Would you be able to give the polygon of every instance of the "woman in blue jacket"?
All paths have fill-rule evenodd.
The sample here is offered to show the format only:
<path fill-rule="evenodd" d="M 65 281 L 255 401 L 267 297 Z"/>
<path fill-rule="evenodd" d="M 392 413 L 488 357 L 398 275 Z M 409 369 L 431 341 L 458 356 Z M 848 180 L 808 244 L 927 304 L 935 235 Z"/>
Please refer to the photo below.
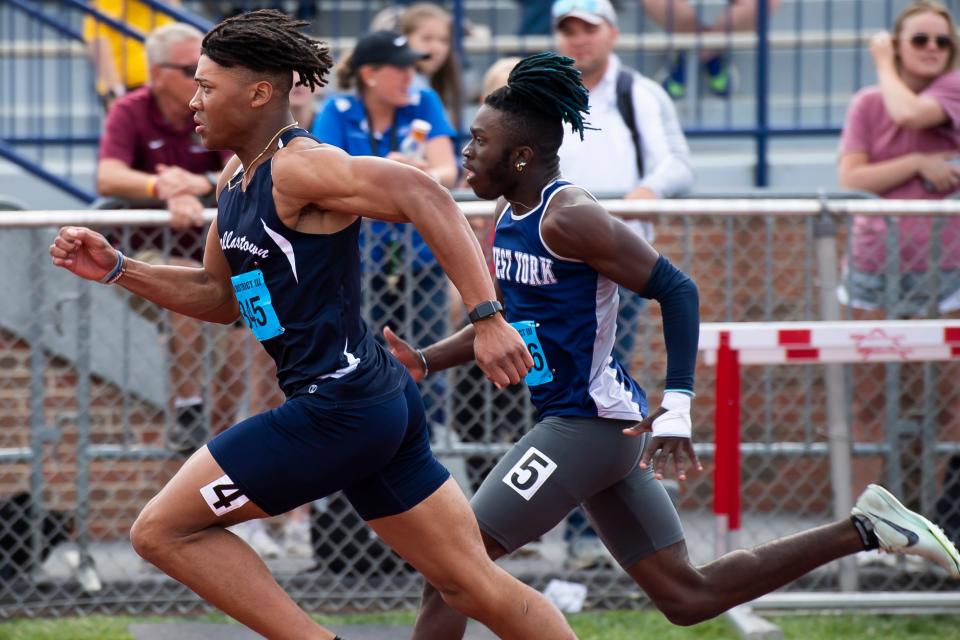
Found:
<path fill-rule="evenodd" d="M 312 133 L 326 143 L 337 146 L 354 156 L 374 155 L 413 165 L 429 174 L 443 186 L 452 187 L 459 176 L 454 146 L 455 131 L 445 115 L 444 107 L 436 92 L 429 88 L 412 89 L 416 63 L 427 55 L 411 48 L 403 35 L 389 31 L 377 31 L 363 36 L 357 42 L 353 53 L 340 63 L 337 74 L 338 85 L 344 92 L 330 97 L 313 123 Z M 419 234 L 407 226 L 372 221 L 361 236 L 362 253 L 367 277 L 364 283 L 370 305 L 367 317 L 373 326 L 387 325 L 419 341 L 433 341 L 447 334 L 447 282 L 442 270 Z M 401 144 L 410 133 L 413 121 L 419 119 L 432 125 L 421 157 L 410 157 L 401 153 Z M 430 422 L 441 422 L 443 380 L 439 379 L 423 389 Z"/>

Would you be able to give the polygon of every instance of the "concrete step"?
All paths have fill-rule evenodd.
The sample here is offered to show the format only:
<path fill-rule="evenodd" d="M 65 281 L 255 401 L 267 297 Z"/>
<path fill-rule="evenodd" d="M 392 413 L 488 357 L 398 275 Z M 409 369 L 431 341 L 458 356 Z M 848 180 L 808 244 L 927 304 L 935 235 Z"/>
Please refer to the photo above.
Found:
<path fill-rule="evenodd" d="M 837 139 L 832 137 L 820 137 L 798 138 L 773 138 L 769 143 L 768 164 L 769 187 L 815 194 L 818 188 L 833 189 L 839 188 L 836 169 L 837 157 Z M 755 143 L 748 138 L 736 139 L 694 139 L 690 141 L 692 162 L 695 174 L 694 190 L 697 194 L 728 193 L 732 190 L 752 188 L 756 169 Z"/>

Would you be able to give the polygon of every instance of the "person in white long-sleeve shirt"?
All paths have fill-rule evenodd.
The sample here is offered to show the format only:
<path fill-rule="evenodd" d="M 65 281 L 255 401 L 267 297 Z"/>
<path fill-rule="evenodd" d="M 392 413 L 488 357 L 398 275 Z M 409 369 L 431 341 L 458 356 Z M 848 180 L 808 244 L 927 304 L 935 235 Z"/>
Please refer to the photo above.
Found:
<path fill-rule="evenodd" d="M 556 0 L 553 5 L 553 21 L 557 48 L 560 53 L 574 59 L 576 67 L 581 71 L 583 84 L 589 91 L 589 127 L 583 139 L 567 130 L 559 154 L 561 171 L 564 177 L 602 196 L 641 199 L 673 197 L 690 189 L 694 178 L 687 144 L 672 101 L 660 85 L 639 73 L 624 66 L 613 50 L 618 34 L 615 11 L 608 0 Z M 630 292 L 621 291 L 621 317 L 618 325 L 616 354 L 629 367 L 641 298 Z M 632 75 L 629 91 L 642 162 L 638 163 L 636 145 L 617 103 L 617 83 L 622 70 Z M 629 225 L 648 241 L 652 241 L 653 229 L 651 223 L 634 220 Z"/>
<path fill-rule="evenodd" d="M 583 140 L 567 132 L 559 152 L 562 173 L 569 179 L 591 185 L 592 192 L 629 199 L 648 199 L 677 196 L 690 189 L 694 177 L 690 161 L 688 145 L 672 102 L 659 84 L 624 65 L 616 54 L 610 54 L 602 74 L 590 90 L 590 126 L 597 130 L 587 130 Z M 635 125 L 639 137 L 643 168 L 642 175 L 637 162 L 637 153 L 631 133 L 617 106 L 616 83 L 621 70 L 633 74 L 632 96 Z M 631 225 L 650 241 L 653 227 L 647 222 L 640 225 Z M 585 28 L 568 19 L 564 24 L 571 31 Z"/>
<path fill-rule="evenodd" d="M 672 101 L 660 85 L 624 65 L 613 51 L 619 33 L 615 11 L 608 0 L 556 0 L 551 8 L 557 51 L 573 59 L 589 92 L 589 127 L 583 138 L 567 129 L 558 154 L 562 176 L 602 197 L 621 197 L 627 199 L 652 199 L 676 196 L 690 189 L 694 178 L 687 144 Z M 637 293 L 621 288 L 614 356 L 629 369 L 644 301 Z M 570 564 L 579 569 L 594 564 L 602 555 L 602 546 L 579 510 L 569 517 L 565 537 L 568 543 Z M 636 140 L 618 105 L 618 84 L 623 95 L 629 94 Z M 626 224 L 648 241 L 653 241 L 653 227 L 650 222 L 633 219 Z M 621 80 L 621 71 L 631 75 Z"/>

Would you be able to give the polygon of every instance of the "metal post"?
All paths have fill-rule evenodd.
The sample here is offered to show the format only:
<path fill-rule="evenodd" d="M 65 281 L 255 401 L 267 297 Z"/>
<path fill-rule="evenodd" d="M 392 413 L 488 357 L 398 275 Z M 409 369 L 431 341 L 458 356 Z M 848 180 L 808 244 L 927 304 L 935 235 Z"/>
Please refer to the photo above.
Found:
<path fill-rule="evenodd" d="M 768 93 L 768 75 L 769 56 L 768 25 L 769 9 L 767 0 L 760 0 L 757 4 L 756 30 L 757 34 L 756 81 L 756 161 L 755 186 L 766 187 L 769 183 L 767 162 L 769 114 Z"/>
<path fill-rule="evenodd" d="M 845 400 L 846 396 L 843 365 L 839 363 L 824 364 L 825 386 L 827 403 L 828 441 L 830 456 L 830 474 L 834 497 L 834 517 L 839 520 L 848 518 L 853 505 L 851 461 L 851 438 L 850 427 L 847 423 Z M 814 225 L 819 298 L 822 320 L 840 320 L 840 306 L 836 294 L 838 269 L 836 223 L 826 207 L 826 199 L 821 194 L 822 210 Z M 839 574 L 840 591 L 855 591 L 857 587 L 857 575 L 856 564 L 853 558 L 845 558 L 840 561 Z"/>
<path fill-rule="evenodd" d="M 453 49 L 455 53 L 455 63 L 464 68 L 468 66 L 464 46 L 464 25 L 466 18 L 464 4 L 464 0 L 454 0 L 452 8 L 453 36 Z M 464 115 L 464 104 L 458 97 L 458 104 L 452 105 L 457 115 L 457 120 L 454 124 L 457 129 L 458 136 L 465 130 Z M 458 143 L 457 148 L 461 148 Z"/>
<path fill-rule="evenodd" d="M 902 422 L 900 395 L 901 367 L 900 363 L 889 363 L 884 366 L 884 386 L 886 439 L 889 446 L 886 462 L 887 488 L 896 495 L 903 497 L 903 481 L 901 447 L 905 424 Z M 900 299 L 900 238 L 898 217 L 886 217 L 885 221 L 886 225 L 885 298 L 885 317 L 889 319 L 902 318 Z"/>
<path fill-rule="evenodd" d="M 81 557 L 80 566 L 86 568 L 92 565 L 89 549 L 89 484 L 91 415 L 91 343 L 92 337 L 91 298 L 91 283 L 84 281 L 78 281 L 79 293 L 77 303 L 77 352 L 75 365 L 77 374 L 76 399 L 77 418 L 76 427 L 77 432 L 76 455 L 76 516 L 77 544 Z"/>
<path fill-rule="evenodd" d="M 44 485 L 43 462 L 43 446 L 45 438 L 45 415 L 44 411 L 45 397 L 44 375 L 46 362 L 43 340 L 44 327 L 47 326 L 47 306 L 45 286 L 45 279 L 46 254 L 42 236 L 42 229 L 29 230 L 31 251 L 29 294 L 33 320 L 27 330 L 27 336 L 30 346 L 30 376 L 31 380 L 30 399 L 30 458 L 31 470 L 30 479 L 31 501 L 31 555 L 35 566 L 39 566 L 43 541 L 42 535 L 41 508 Z"/>
<path fill-rule="evenodd" d="M 923 381 L 921 420 L 920 429 L 921 451 L 920 480 L 921 484 L 920 498 L 921 512 L 928 514 L 933 513 L 937 495 L 936 462 L 935 450 L 937 438 L 937 428 L 940 413 L 937 407 L 939 380 L 944 371 L 936 362 L 924 362 L 922 367 Z M 926 318 L 941 318 L 939 306 L 942 284 L 940 278 L 941 272 L 942 239 L 944 216 L 934 216 L 930 239 L 931 245 L 927 268 L 927 285 L 930 292 Z"/>

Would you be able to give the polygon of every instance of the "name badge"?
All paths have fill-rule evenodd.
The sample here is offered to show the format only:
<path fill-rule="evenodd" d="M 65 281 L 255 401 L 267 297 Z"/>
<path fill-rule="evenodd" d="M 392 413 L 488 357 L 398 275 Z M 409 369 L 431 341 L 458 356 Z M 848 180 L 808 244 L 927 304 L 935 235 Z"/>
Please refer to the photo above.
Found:
<path fill-rule="evenodd" d="M 549 367 L 536 331 L 536 323 L 532 321 L 521 321 L 510 323 L 519 333 L 534 361 L 534 365 L 524 378 L 525 383 L 531 387 L 553 381 L 553 374 Z"/>
<path fill-rule="evenodd" d="M 241 315 L 259 342 L 276 337 L 284 332 L 272 303 L 270 293 L 261 270 L 258 269 L 231 277 L 231 281 L 239 304 Z"/>

